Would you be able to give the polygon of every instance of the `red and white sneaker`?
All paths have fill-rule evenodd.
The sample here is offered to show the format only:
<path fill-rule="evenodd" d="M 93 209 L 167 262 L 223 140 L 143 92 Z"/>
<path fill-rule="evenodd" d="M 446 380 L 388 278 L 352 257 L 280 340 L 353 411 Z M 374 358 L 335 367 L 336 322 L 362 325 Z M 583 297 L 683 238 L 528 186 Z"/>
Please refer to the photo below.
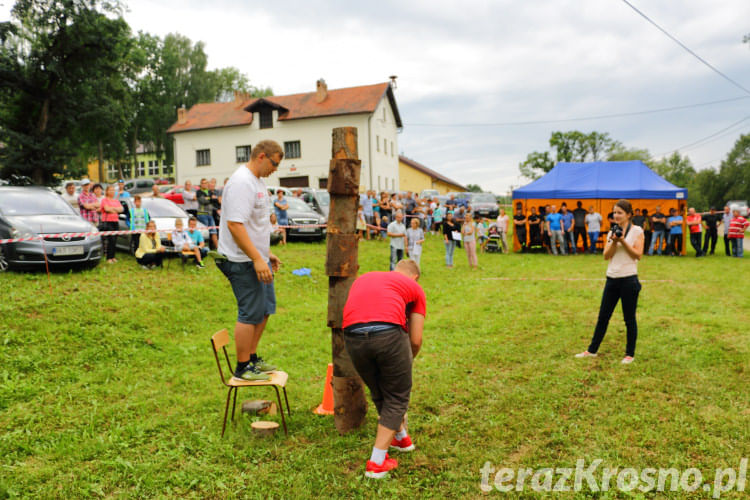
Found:
<path fill-rule="evenodd" d="M 414 444 L 413 444 L 411 439 L 408 435 L 401 439 L 402 440 L 393 439 L 390 445 L 390 447 L 402 452 L 406 452 L 414 450 L 415 448 Z"/>
<path fill-rule="evenodd" d="M 396 468 L 398 464 L 397 460 L 389 458 L 388 454 L 386 454 L 385 460 L 379 465 L 372 461 L 368 460 L 366 464 L 366 469 L 365 476 L 369 478 L 381 479 L 387 476 L 389 471 Z"/>
<path fill-rule="evenodd" d="M 576 356 L 573 357 L 580 358 L 584 358 L 595 357 L 598 355 L 595 353 L 591 353 L 587 351 L 585 351 L 574 355 Z"/>

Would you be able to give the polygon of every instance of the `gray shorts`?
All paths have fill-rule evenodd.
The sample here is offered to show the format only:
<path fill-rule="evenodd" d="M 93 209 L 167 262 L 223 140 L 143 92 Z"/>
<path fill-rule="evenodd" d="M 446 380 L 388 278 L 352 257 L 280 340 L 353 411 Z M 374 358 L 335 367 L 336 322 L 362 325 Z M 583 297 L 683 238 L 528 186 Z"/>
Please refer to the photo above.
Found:
<path fill-rule="evenodd" d="M 276 313 L 276 303 L 274 283 L 266 284 L 259 281 L 252 262 L 241 262 L 221 261 L 217 260 L 217 266 L 229 280 L 238 305 L 237 323 L 256 325 L 262 323 L 264 317 Z"/>

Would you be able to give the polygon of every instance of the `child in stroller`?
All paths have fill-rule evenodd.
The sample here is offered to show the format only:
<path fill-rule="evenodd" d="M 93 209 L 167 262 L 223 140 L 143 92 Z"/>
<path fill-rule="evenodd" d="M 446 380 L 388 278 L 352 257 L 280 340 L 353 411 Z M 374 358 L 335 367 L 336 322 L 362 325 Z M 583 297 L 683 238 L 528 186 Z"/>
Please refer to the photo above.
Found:
<path fill-rule="evenodd" d="M 492 223 L 488 230 L 488 240 L 485 246 L 485 251 L 493 253 L 502 253 L 501 244 L 501 238 L 499 229 L 496 223 Z"/>

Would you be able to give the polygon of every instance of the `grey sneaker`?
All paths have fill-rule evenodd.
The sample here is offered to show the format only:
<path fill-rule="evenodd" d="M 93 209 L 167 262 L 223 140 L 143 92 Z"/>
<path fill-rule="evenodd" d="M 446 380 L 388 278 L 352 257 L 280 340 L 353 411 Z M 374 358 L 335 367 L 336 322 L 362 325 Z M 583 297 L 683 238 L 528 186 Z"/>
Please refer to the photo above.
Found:
<path fill-rule="evenodd" d="M 278 368 L 276 366 L 269 363 L 264 360 L 260 357 L 258 357 L 257 362 L 256 360 L 255 366 L 260 372 L 264 372 L 265 373 L 274 371 Z"/>
<path fill-rule="evenodd" d="M 271 379 L 269 375 L 262 373 L 254 364 L 249 364 L 243 372 L 239 376 L 235 374 L 233 377 L 236 381 L 267 381 Z"/>

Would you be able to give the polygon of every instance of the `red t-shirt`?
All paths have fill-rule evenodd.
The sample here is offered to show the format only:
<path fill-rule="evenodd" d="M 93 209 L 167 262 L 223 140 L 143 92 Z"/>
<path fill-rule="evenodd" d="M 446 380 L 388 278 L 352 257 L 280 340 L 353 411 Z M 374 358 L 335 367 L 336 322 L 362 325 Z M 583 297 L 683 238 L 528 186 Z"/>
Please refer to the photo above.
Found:
<path fill-rule="evenodd" d="M 740 216 L 734 218 L 731 220 L 728 234 L 728 237 L 734 239 L 744 238 L 745 229 L 748 225 L 747 221 L 744 217 Z"/>
<path fill-rule="evenodd" d="M 110 207 L 112 208 L 117 207 L 121 207 L 121 203 L 115 199 L 111 199 L 104 197 L 101 201 L 100 206 L 101 204 L 101 221 L 106 222 L 118 222 L 119 213 L 109 213 L 104 210 L 105 207 Z"/>
<path fill-rule="evenodd" d="M 701 215 L 697 214 L 693 216 L 687 215 L 687 221 L 690 233 L 701 233 L 701 219 L 702 221 Z M 698 222 L 695 224 L 691 225 L 690 222 Z"/>
<path fill-rule="evenodd" d="M 352 285 L 343 311 L 343 328 L 359 323 L 382 322 L 397 324 L 406 329 L 407 315 L 413 312 L 426 315 L 426 300 L 424 292 L 420 285 L 414 280 L 396 271 L 391 272 L 370 272 L 358 277 Z"/>

